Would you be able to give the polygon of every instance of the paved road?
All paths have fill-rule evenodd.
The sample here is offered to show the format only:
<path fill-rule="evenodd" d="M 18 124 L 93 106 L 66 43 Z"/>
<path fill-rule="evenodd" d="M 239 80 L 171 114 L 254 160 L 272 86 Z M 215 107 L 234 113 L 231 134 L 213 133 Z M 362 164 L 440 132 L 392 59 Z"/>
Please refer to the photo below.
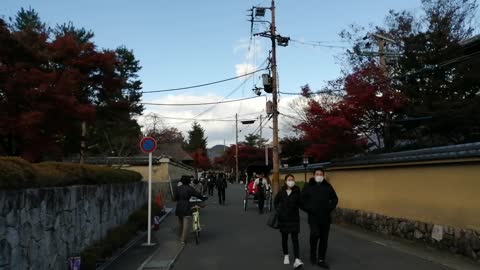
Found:
<path fill-rule="evenodd" d="M 283 265 L 283 257 L 281 249 L 279 232 L 270 228 L 265 225 L 268 215 L 261 215 L 252 207 L 245 213 L 242 208 L 243 192 L 241 187 L 237 185 L 231 185 L 227 191 L 227 206 L 219 206 L 214 197 L 210 199 L 207 207 L 202 213 L 202 222 L 205 226 L 202 232 L 200 245 L 188 244 L 174 265 L 174 270 L 187 270 L 196 269 L 223 270 L 227 269 L 236 270 L 246 270 L 289 269 L 293 267 Z M 334 226 L 331 233 L 330 246 L 327 258 L 333 269 L 344 270 L 367 270 L 381 269 L 398 270 L 396 269 L 436 270 L 451 269 L 446 267 L 389 247 L 367 240 L 363 237 L 356 236 L 339 227 Z M 308 263 L 308 228 L 304 218 L 300 238 L 301 256 L 305 263 L 304 269 L 320 269 Z"/>

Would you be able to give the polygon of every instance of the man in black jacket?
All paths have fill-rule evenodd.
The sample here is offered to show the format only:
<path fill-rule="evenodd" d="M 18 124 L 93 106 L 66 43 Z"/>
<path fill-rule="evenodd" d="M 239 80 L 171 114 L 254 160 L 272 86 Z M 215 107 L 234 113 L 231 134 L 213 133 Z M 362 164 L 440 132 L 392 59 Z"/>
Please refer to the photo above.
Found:
<path fill-rule="evenodd" d="M 338 198 L 334 189 L 325 179 L 324 171 L 321 169 L 316 169 L 314 172 L 314 178 L 310 179 L 310 181 L 303 189 L 301 198 L 302 200 L 302 209 L 308 213 L 308 220 L 310 228 L 310 234 L 311 260 L 313 264 L 318 264 L 321 268 L 329 269 L 328 265 L 325 261 L 325 257 L 327 249 L 331 218 L 331 213 L 336 207 L 338 202 Z"/>
<path fill-rule="evenodd" d="M 227 186 L 227 182 L 223 173 L 220 173 L 216 181 L 216 187 L 218 191 L 219 203 L 221 205 L 225 205 L 225 193 Z"/>

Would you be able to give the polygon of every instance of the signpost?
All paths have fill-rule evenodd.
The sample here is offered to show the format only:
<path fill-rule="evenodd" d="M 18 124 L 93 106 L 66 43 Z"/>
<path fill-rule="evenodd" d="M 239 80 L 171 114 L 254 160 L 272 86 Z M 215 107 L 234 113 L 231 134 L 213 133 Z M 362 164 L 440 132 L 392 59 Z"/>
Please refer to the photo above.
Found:
<path fill-rule="evenodd" d="M 150 246 L 154 245 L 155 244 L 151 243 L 151 219 L 152 221 L 151 215 L 152 193 L 152 153 L 156 150 L 157 146 L 157 142 L 153 138 L 149 137 L 144 137 L 140 142 L 140 147 L 143 152 L 149 155 L 149 159 L 148 180 L 148 219 L 147 224 L 148 235 L 147 239 L 148 242 L 143 245 Z"/>

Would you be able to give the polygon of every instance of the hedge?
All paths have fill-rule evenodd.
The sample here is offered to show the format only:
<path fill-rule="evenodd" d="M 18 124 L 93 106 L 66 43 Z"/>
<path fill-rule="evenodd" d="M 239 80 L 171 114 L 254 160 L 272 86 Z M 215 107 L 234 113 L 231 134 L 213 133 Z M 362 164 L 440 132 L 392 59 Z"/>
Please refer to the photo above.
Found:
<path fill-rule="evenodd" d="M 64 186 L 80 185 L 112 184 L 137 182 L 142 180 L 141 174 L 131 171 L 91 165 L 72 163 L 50 162 L 32 164 L 20 158 L 14 157 L 0 157 L 0 189 L 15 189 Z"/>

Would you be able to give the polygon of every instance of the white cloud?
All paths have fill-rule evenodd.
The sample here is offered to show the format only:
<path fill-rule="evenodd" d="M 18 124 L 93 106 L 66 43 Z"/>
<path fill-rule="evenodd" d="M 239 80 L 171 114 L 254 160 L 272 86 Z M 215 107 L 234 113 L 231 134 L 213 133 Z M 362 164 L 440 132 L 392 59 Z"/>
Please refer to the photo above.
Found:
<path fill-rule="evenodd" d="M 266 116 L 265 109 L 266 100 L 264 96 L 258 98 L 237 102 L 221 104 L 216 105 L 215 107 L 201 116 L 196 118 L 204 129 L 207 137 L 209 147 L 220 144 L 225 140 L 227 145 L 235 144 L 235 121 L 201 121 L 205 119 L 211 119 L 234 120 L 236 112 L 240 115 L 239 119 L 244 120 L 249 119 L 256 120 L 254 124 L 250 125 L 242 125 L 239 121 L 239 141 L 243 141 L 246 135 L 255 131 L 259 125 L 259 114 Z M 145 115 L 150 113 L 154 113 L 163 117 L 182 118 L 193 118 L 202 112 L 211 107 L 211 105 L 205 106 L 147 106 L 143 116 L 139 118 L 140 125 L 148 125 Z M 148 101 L 154 103 L 198 103 L 220 101 L 224 97 L 216 95 L 209 94 L 207 95 L 170 95 L 158 100 Z M 178 128 L 186 138 L 189 131 L 194 120 L 176 120 L 163 118 L 162 121 L 164 125 Z M 290 127 L 290 121 L 285 117 L 280 114 L 279 127 L 281 137 L 291 132 Z M 263 137 L 271 140 L 272 132 L 272 120 L 263 128 Z M 282 107 L 287 107 L 289 102 L 296 97 L 282 97 L 280 111 L 282 111 Z"/>
<path fill-rule="evenodd" d="M 234 66 L 237 77 L 254 71 L 258 69 L 258 63 L 263 63 L 266 58 L 265 53 L 260 43 L 253 40 L 245 39 L 241 39 L 234 45 L 233 50 L 234 54 L 243 53 L 243 59 L 242 63 L 237 64 Z M 246 79 L 250 77 L 249 75 Z"/>
<path fill-rule="evenodd" d="M 241 63 L 243 64 L 239 64 L 235 65 L 235 71 L 237 76 L 241 76 L 252 72 L 256 70 L 257 68 L 257 66 L 247 63 Z M 247 78 L 249 77 L 251 76 L 247 76 Z"/>

